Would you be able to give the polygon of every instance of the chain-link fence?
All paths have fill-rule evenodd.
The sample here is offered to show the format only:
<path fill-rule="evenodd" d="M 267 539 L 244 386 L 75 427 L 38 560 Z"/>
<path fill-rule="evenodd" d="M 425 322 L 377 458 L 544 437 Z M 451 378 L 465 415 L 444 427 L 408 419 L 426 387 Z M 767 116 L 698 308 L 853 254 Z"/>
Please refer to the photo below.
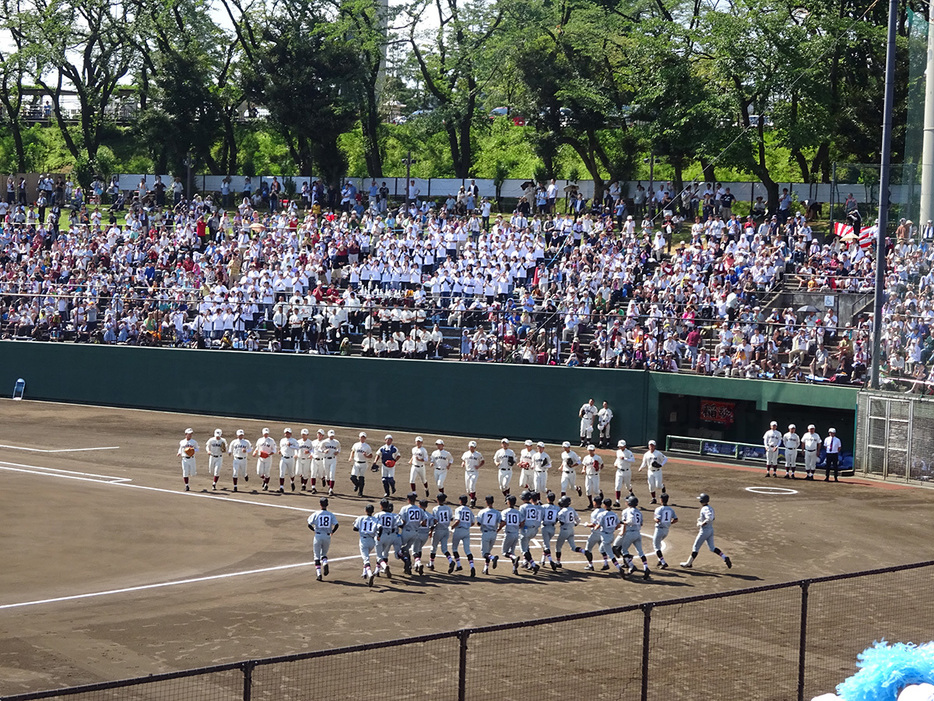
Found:
<path fill-rule="evenodd" d="M 855 459 L 856 472 L 876 475 L 888 480 L 926 482 L 934 479 L 934 398 L 869 391 L 863 391 L 858 394 L 857 409 L 857 449 Z"/>
<path fill-rule="evenodd" d="M 67 697 L 88 701 L 296 701 L 383 696 L 394 699 L 432 698 L 439 701 L 496 698 L 536 701 L 574 697 L 594 699 L 689 701 L 699 698 L 723 699 L 739 696 L 767 701 L 803 700 L 831 690 L 855 671 L 857 654 L 878 640 L 922 643 L 932 639 L 934 612 L 922 599 L 931 578 L 934 560 L 920 563 L 727 592 L 666 600 L 591 612 L 437 634 L 65 689 L 3 697 L 0 701 L 21 701 Z M 696 569 L 689 576 L 708 576 Z"/>

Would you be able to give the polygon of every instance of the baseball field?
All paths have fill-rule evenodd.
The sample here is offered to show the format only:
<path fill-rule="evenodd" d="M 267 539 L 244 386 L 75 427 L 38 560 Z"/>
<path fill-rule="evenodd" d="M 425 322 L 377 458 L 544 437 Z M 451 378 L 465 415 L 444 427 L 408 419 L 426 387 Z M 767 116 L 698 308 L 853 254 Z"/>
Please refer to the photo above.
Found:
<path fill-rule="evenodd" d="M 366 498 L 352 497 L 347 456 L 358 427 L 291 424 L 292 431 L 334 428 L 343 448 L 332 509 L 342 526 L 332 540 L 329 577 L 316 583 L 306 518 L 318 505 L 318 496 L 300 492 L 262 492 L 250 459 L 251 480 L 233 494 L 229 455 L 216 492 L 212 491 L 203 444 L 217 427 L 231 440 L 241 427 L 254 443 L 265 425 L 278 441 L 285 423 L 3 399 L 0 414 L 0 696 L 251 659 L 745 588 L 930 559 L 932 490 L 850 478 L 833 483 L 765 479 L 761 469 L 672 458 L 665 468 L 665 481 L 679 519 L 667 541 L 668 570 L 658 570 L 651 555 L 652 578 L 625 580 L 608 571 L 585 572 L 583 556 L 564 553 L 564 571 L 512 574 L 508 565 L 470 580 L 466 571 L 448 575 L 445 567 L 424 576 L 381 578 L 369 589 L 363 579 L 352 520 L 383 495 L 376 473 L 368 473 Z M 536 641 L 490 635 L 471 642 L 472 649 L 488 656 L 489 675 L 472 678 L 469 698 L 567 698 L 567 688 L 605 698 L 636 698 L 642 636 L 641 615 L 524 630 Z M 768 670 L 798 662 L 771 655 L 784 638 L 798 636 L 797 590 L 778 590 L 774 594 L 691 611 L 659 610 L 651 673 L 672 692 L 663 698 L 685 698 L 727 671 L 722 660 L 757 668 L 755 686 L 768 691 L 740 698 L 792 698 Z M 930 633 L 934 628 L 924 592 L 929 574 L 826 588 L 811 604 L 826 657 L 814 656 L 808 692 L 829 691 L 854 670 L 855 655 L 876 638 Z M 447 676 L 458 652 L 445 640 L 391 664 L 378 656 L 347 659 L 333 673 L 350 677 L 377 666 L 376 679 L 402 666 L 412 674 L 408 697 L 443 698 L 455 682 Z M 732 557 L 732 569 L 705 549 L 689 571 L 677 565 L 690 554 L 701 491 L 711 494 L 717 544 Z M 177 447 L 188 425 L 202 448 L 191 492 L 184 493 Z M 478 494 L 498 496 L 491 459 L 498 441 L 478 440 L 488 465 L 481 469 Z M 894 629 L 874 607 L 889 597 L 917 609 Z M 396 510 L 404 504 L 409 469 L 399 464 Z M 645 509 L 650 509 L 644 473 L 635 473 L 633 486 Z M 446 491 L 456 497 L 463 489 L 463 469 L 454 467 Z M 442 436 L 457 459 L 470 438 Z M 393 432 L 396 443 L 407 457 L 415 434 Z M 385 432 L 370 429 L 368 443 L 377 449 Z M 573 496 L 573 504 L 585 519 L 587 499 Z M 604 491 L 612 492 L 612 468 L 604 478 Z M 517 449 L 530 436 L 509 436 Z M 561 447 L 549 444 L 547 451 L 557 459 Z M 376 693 L 361 680 L 361 696 Z M 645 527 L 645 544 L 650 551 L 651 527 Z M 428 446 L 440 436 L 424 434 Z M 611 451 L 600 451 L 611 467 Z M 276 466 L 270 489 L 278 487 Z"/>

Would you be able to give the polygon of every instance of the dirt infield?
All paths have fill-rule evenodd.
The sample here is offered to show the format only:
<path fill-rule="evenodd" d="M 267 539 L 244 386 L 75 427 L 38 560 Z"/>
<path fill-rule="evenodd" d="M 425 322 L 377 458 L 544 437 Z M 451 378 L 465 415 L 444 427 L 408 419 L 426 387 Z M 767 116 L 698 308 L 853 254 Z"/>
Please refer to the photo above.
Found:
<path fill-rule="evenodd" d="M 184 428 L 191 425 L 201 446 L 218 426 L 229 440 L 240 427 L 254 443 L 266 424 L 278 441 L 284 425 L 236 419 L 4 400 L 0 402 L 0 552 L 0 695 L 51 688 L 332 647 L 732 589 L 929 559 L 929 518 L 934 492 L 849 478 L 839 484 L 764 479 L 762 470 L 674 459 L 665 468 L 666 483 L 681 522 L 672 528 L 666 554 L 673 569 L 654 572 L 651 580 L 624 581 L 608 572 L 585 573 L 581 556 L 565 554 L 567 573 L 513 574 L 502 566 L 492 576 L 436 573 L 420 578 L 379 579 L 372 590 L 363 585 L 352 519 L 382 494 L 376 474 L 369 473 L 366 499 L 350 497 L 348 450 L 358 434 L 354 427 L 334 427 L 342 446 L 336 496 L 330 504 L 343 526 L 331 543 L 331 577 L 315 583 L 306 514 L 317 507 L 317 497 L 307 493 L 259 493 L 252 459 L 250 482 L 232 494 L 229 456 L 217 492 L 212 494 L 204 452 L 200 453 L 191 493 L 184 493 L 176 450 Z M 731 571 L 709 552 L 702 552 L 691 572 L 675 566 L 687 556 L 694 535 L 699 491 L 710 492 L 717 515 L 716 541 L 735 561 Z M 479 494 L 497 494 L 491 465 L 497 442 L 481 440 L 478 447 L 489 462 L 481 471 Z M 408 490 L 408 468 L 397 468 L 397 510 Z M 456 496 L 463 487 L 462 469 L 452 469 L 447 492 Z M 740 614 L 732 616 L 750 621 L 749 639 L 756 640 L 767 623 Z M 455 458 L 466 449 L 467 438 L 444 438 Z M 647 509 L 649 500 L 643 475 L 636 474 L 635 490 Z M 394 433 L 397 444 L 406 456 L 415 435 Z M 793 489 L 797 493 L 769 494 L 749 492 L 747 487 Z M 376 449 L 384 435 L 371 429 L 368 442 Z M 574 496 L 574 506 L 584 513 L 587 500 Z M 547 447 L 554 459 L 561 448 Z M 424 435 L 429 446 L 438 436 Z"/>

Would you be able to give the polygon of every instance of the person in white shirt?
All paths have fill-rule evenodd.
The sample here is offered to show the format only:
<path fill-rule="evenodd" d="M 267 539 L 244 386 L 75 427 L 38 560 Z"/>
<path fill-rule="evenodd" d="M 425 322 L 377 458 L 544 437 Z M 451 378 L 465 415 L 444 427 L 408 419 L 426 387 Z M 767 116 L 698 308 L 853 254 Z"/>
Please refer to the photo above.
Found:
<path fill-rule="evenodd" d="M 613 542 L 611 547 L 614 557 L 622 557 L 623 565 L 619 570 L 621 576 L 626 573 L 633 574 L 636 570 L 633 562 L 634 558 L 629 554 L 629 548 L 634 547 L 642 562 L 643 568 L 643 579 L 649 579 L 650 573 L 642 545 L 641 529 L 643 524 L 642 512 L 638 507 L 638 498 L 630 495 L 627 499 L 627 507 L 623 511 L 620 517 L 621 532 Z M 609 498 L 605 502 L 605 506 L 609 506 Z"/>
<path fill-rule="evenodd" d="M 624 488 L 629 492 L 629 495 L 634 495 L 632 491 L 631 476 L 631 469 L 635 461 L 634 455 L 627 447 L 626 440 L 619 440 L 617 447 L 616 458 L 613 464 L 616 468 L 615 481 L 614 485 L 615 489 L 615 499 L 614 506 L 619 507 L 621 495 Z"/>
<path fill-rule="evenodd" d="M 453 457 L 450 452 L 445 449 L 443 440 L 439 439 L 436 442 L 436 450 L 431 453 L 430 460 L 434 470 L 434 476 L 439 492 L 444 493 L 444 484 L 450 468 L 453 462 Z"/>
<path fill-rule="evenodd" d="M 575 489 L 580 497 L 582 493 L 581 487 L 577 486 L 576 481 L 577 468 L 582 464 L 580 458 L 572 448 L 570 442 L 566 441 L 562 445 L 563 451 L 561 455 L 561 492 L 560 496 L 565 496 L 570 489 Z"/>
<path fill-rule="evenodd" d="M 590 442 L 593 431 L 594 416 L 599 412 L 592 398 L 579 409 L 579 416 L 581 420 L 580 425 L 580 447 L 584 447 Z"/>
<path fill-rule="evenodd" d="M 311 493 L 317 493 L 317 481 L 320 480 L 323 488 L 326 484 L 327 474 L 325 463 L 325 453 L 324 449 L 325 433 L 323 429 L 316 430 L 316 438 L 311 441 L 312 453 L 311 488 Z"/>
<path fill-rule="evenodd" d="M 465 471 L 465 487 L 470 499 L 470 508 L 476 507 L 476 487 L 479 469 L 485 464 L 485 460 L 480 452 L 476 450 L 477 446 L 476 441 L 470 441 L 468 445 L 468 450 L 462 454 L 462 465 Z"/>
<path fill-rule="evenodd" d="M 772 476 L 777 477 L 777 472 L 779 453 L 779 448 L 782 442 L 782 435 L 777 429 L 778 425 L 776 421 L 770 422 L 770 429 L 763 434 L 763 442 L 765 450 L 766 464 L 766 477 Z"/>
<path fill-rule="evenodd" d="M 426 467 L 429 457 L 427 450 L 423 445 L 423 437 L 417 436 L 415 440 L 416 445 L 411 449 L 410 470 L 410 491 L 415 493 L 417 484 L 423 484 L 426 497 L 430 495 L 426 473 Z"/>
<path fill-rule="evenodd" d="M 552 467 L 550 456 L 544 451 L 545 445 L 543 442 L 538 442 L 536 446 L 536 451 L 532 454 L 531 459 L 532 470 L 534 483 L 533 486 L 534 491 L 540 494 L 547 494 L 547 478 L 548 470 Z"/>
<path fill-rule="evenodd" d="M 228 451 L 232 456 L 233 492 L 238 492 L 238 478 L 242 474 L 245 482 L 249 479 L 247 464 L 247 458 L 252 448 L 252 444 L 244 437 L 246 433 L 242 430 L 238 430 L 236 434 L 237 438 L 228 445 Z"/>
<path fill-rule="evenodd" d="M 706 543 L 711 551 L 722 558 L 728 568 L 732 567 L 731 558 L 714 545 L 714 534 L 713 523 L 715 519 L 715 512 L 709 504 L 710 498 L 706 493 L 701 493 L 697 498 L 701 505 L 699 516 L 697 522 L 698 534 L 693 545 L 691 555 L 687 561 L 680 564 L 685 568 L 691 568 L 694 560 L 697 556 L 702 545 Z"/>
<path fill-rule="evenodd" d="M 829 481 L 831 469 L 834 475 L 834 481 L 838 483 L 839 460 L 842 444 L 839 438 L 837 438 L 835 428 L 828 428 L 828 435 L 824 440 L 823 444 L 825 449 L 825 471 L 826 473 L 824 481 Z"/>
<path fill-rule="evenodd" d="M 613 417 L 613 411 L 608 407 L 608 402 L 604 401 L 602 407 L 597 413 L 598 443 L 598 448 L 610 448 L 610 423 Z"/>
<path fill-rule="evenodd" d="M 182 470 L 185 487 L 185 491 L 190 491 L 190 486 L 189 481 L 190 477 L 196 475 L 196 467 L 195 454 L 199 449 L 199 445 L 193 438 L 193 429 L 187 428 L 185 431 L 185 437 L 179 443 L 177 455 L 181 457 Z"/>
<path fill-rule="evenodd" d="M 279 444 L 280 459 L 279 468 L 279 493 L 284 493 L 284 484 L 287 477 L 291 480 L 291 491 L 295 491 L 295 484 L 294 480 L 295 470 L 295 456 L 298 449 L 298 443 L 292 436 L 291 428 L 286 428 L 282 431 L 284 435 Z"/>
<path fill-rule="evenodd" d="M 667 461 L 667 457 L 657 450 L 657 442 L 653 439 L 648 442 L 648 451 L 644 454 L 642 462 L 638 471 L 648 468 L 648 485 L 652 499 L 650 504 L 657 504 L 656 493 L 660 488 L 662 494 L 666 493 L 662 472 L 662 468 Z"/>
<path fill-rule="evenodd" d="M 336 472 L 338 456 L 341 451 L 340 443 L 335 438 L 336 434 L 334 430 L 327 431 L 327 439 L 320 445 L 324 453 L 324 462 L 329 496 L 333 496 L 336 476 Z"/>
<path fill-rule="evenodd" d="M 530 489 L 532 480 L 531 475 L 531 461 L 534 450 L 532 441 L 528 439 L 524 442 L 524 448 L 520 451 L 519 464 L 521 470 L 520 474 L 519 487 L 526 489 Z"/>
<path fill-rule="evenodd" d="M 798 451 L 801 444 L 800 436 L 796 432 L 796 427 L 793 423 L 788 426 L 788 432 L 783 435 L 782 440 L 784 445 L 785 461 L 785 479 L 795 479 L 795 469 Z"/>
<path fill-rule="evenodd" d="M 362 497 L 365 484 L 365 479 L 369 460 L 373 458 L 373 453 L 371 448 L 366 441 L 368 435 L 364 432 L 360 432 L 358 436 L 358 440 L 351 448 L 348 459 L 352 464 L 350 480 L 354 486 L 354 492 Z"/>
<path fill-rule="evenodd" d="M 253 455 L 258 457 L 256 467 L 257 474 L 263 482 L 262 491 L 268 491 L 268 486 L 270 478 L 272 456 L 277 452 L 277 444 L 269 435 L 270 431 L 267 427 L 262 430 L 262 436 L 256 443 L 253 451 Z"/>
<path fill-rule="evenodd" d="M 206 442 L 206 448 L 209 454 L 209 472 L 213 477 L 212 490 L 216 491 L 220 470 L 222 469 L 223 457 L 228 448 L 227 441 L 222 436 L 222 429 L 217 428 L 214 432 L 214 436 Z"/>
<path fill-rule="evenodd" d="M 801 445 L 804 452 L 804 460 L 806 473 L 805 480 L 813 480 L 813 476 L 818 460 L 818 455 L 822 442 L 821 438 L 816 432 L 816 428 L 812 423 L 801 437 Z"/>
<path fill-rule="evenodd" d="M 602 457 L 596 454 L 596 447 L 593 443 L 587 446 L 588 453 L 582 460 L 582 473 L 585 478 L 585 489 L 591 508 L 594 502 L 603 502 L 603 494 L 600 484 L 600 473 L 603 468 L 603 461 Z"/>
<path fill-rule="evenodd" d="M 515 453 L 509 446 L 510 442 L 507 438 L 503 438 L 501 442 L 502 447 L 494 453 L 493 461 L 498 469 L 498 484 L 503 494 L 504 498 L 509 496 L 513 471 L 516 461 Z"/>
<path fill-rule="evenodd" d="M 298 442 L 295 471 L 296 475 L 300 476 L 301 491 L 306 491 L 307 487 L 307 483 L 311 475 L 312 453 L 312 441 L 308 438 L 309 434 L 308 429 L 302 429 L 300 433 L 301 438 Z"/>

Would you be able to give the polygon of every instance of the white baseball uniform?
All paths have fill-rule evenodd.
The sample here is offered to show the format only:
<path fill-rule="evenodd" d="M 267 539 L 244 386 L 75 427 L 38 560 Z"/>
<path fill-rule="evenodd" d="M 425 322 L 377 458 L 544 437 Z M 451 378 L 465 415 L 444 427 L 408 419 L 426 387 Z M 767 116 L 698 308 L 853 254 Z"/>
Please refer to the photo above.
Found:
<path fill-rule="evenodd" d="M 256 443 L 254 450 L 258 456 L 256 470 L 258 475 L 267 478 L 270 476 L 272 455 L 277 452 L 277 445 L 274 439 L 268 436 L 262 436 Z M 266 458 L 261 457 L 263 453 L 267 454 Z"/>
<path fill-rule="evenodd" d="M 181 458 L 182 473 L 184 477 L 196 476 L 196 463 L 194 455 L 190 456 L 185 455 L 185 450 L 190 447 L 194 449 L 196 454 L 199 450 L 199 444 L 193 439 L 182 439 L 179 443 L 179 448 L 177 453 Z"/>
<path fill-rule="evenodd" d="M 589 440 L 592 435 L 594 418 L 598 412 L 597 407 L 588 402 L 581 407 L 579 414 L 581 418 L 580 425 L 580 436 Z"/>
<path fill-rule="evenodd" d="M 615 491 L 620 492 L 624 489 L 631 492 L 632 467 L 635 461 L 633 453 L 627 448 L 617 449 L 614 464 L 616 468 L 615 481 Z"/>
<path fill-rule="evenodd" d="M 324 453 L 324 464 L 326 479 L 333 483 L 336 477 L 337 464 L 338 456 L 341 451 L 340 443 L 334 438 L 329 438 L 321 442 L 321 448 Z"/>
<path fill-rule="evenodd" d="M 453 461 L 453 457 L 450 452 L 445 449 L 437 449 L 431 453 L 430 460 L 434 470 L 434 478 L 439 489 L 443 489 L 447 475 Z"/>
<path fill-rule="evenodd" d="M 534 483 L 533 487 L 535 491 L 545 494 L 547 490 L 547 475 L 551 465 L 550 455 L 543 451 L 536 451 L 532 456 L 532 461 L 531 461 L 534 479 Z"/>
<path fill-rule="evenodd" d="M 576 488 L 576 476 L 578 467 L 581 465 L 581 459 L 572 449 L 568 448 L 561 453 L 561 491 L 562 495 L 567 493 Z"/>
<path fill-rule="evenodd" d="M 587 454 L 582 460 L 583 470 L 585 477 L 585 492 L 588 497 L 597 497 L 601 494 L 600 481 L 600 472 L 603 467 L 603 458 L 598 454 L 591 455 Z"/>
<path fill-rule="evenodd" d="M 427 483 L 426 468 L 429 458 L 428 450 L 423 446 L 414 446 L 411 450 L 410 484 L 414 484 L 418 485 Z"/>
<path fill-rule="evenodd" d="M 325 451 L 324 447 L 325 439 L 316 439 L 311 440 L 312 448 L 312 470 L 311 475 L 312 479 L 316 479 L 327 480 L 327 472 L 325 462 Z"/>
<path fill-rule="evenodd" d="M 610 423 L 613 417 L 613 411 L 608 407 L 602 408 L 597 412 L 597 420 L 598 434 L 602 442 L 603 441 L 609 441 L 610 435 Z"/>
<path fill-rule="evenodd" d="M 298 449 L 298 441 L 291 437 L 284 437 L 280 440 L 279 447 L 280 456 L 279 471 L 279 475 L 280 479 L 293 478 L 295 473 L 295 456 Z"/>
<path fill-rule="evenodd" d="M 805 468 L 808 473 L 814 473 L 818 460 L 819 449 L 822 444 L 821 437 L 815 432 L 809 431 L 801 435 L 801 444 L 804 451 L 804 458 Z"/>
<path fill-rule="evenodd" d="M 650 492 L 654 492 L 664 488 L 664 484 L 662 472 L 662 467 L 667 461 L 667 457 L 656 449 L 648 451 L 644 454 L 640 468 L 640 472 L 644 468 L 648 470 L 648 484 Z"/>
<path fill-rule="evenodd" d="M 228 447 L 228 451 L 232 456 L 232 472 L 234 478 L 243 477 L 247 475 L 247 458 L 252 448 L 251 442 L 244 438 L 238 438 L 230 442 Z"/>
<path fill-rule="evenodd" d="M 515 454 L 513 450 L 509 448 L 501 448 L 494 454 L 493 461 L 498 469 L 498 481 L 501 491 L 505 491 L 510 488 L 513 472 L 513 465 L 516 461 Z"/>
<path fill-rule="evenodd" d="M 351 448 L 351 453 L 350 457 L 352 464 L 351 474 L 356 477 L 365 477 L 368 465 L 368 458 L 372 456 L 372 450 L 368 443 L 361 441 L 357 441 Z"/>
<path fill-rule="evenodd" d="M 223 463 L 223 455 L 227 452 L 228 446 L 226 439 L 222 437 L 212 437 L 206 441 L 206 449 L 209 454 L 209 473 L 213 476 L 219 476 Z"/>
<path fill-rule="evenodd" d="M 296 474 L 306 481 L 310 478 L 312 467 L 312 440 L 306 438 L 298 441 L 298 449 L 296 463 Z"/>
<path fill-rule="evenodd" d="M 519 463 L 521 467 L 519 486 L 522 487 L 531 487 L 532 480 L 531 477 L 531 468 L 532 456 L 535 452 L 534 448 L 530 447 L 524 447 L 520 452 Z"/>
<path fill-rule="evenodd" d="M 777 429 L 769 429 L 763 436 L 763 442 L 765 449 L 767 466 L 777 466 L 779 457 L 779 448 L 782 442 L 782 435 Z"/>
<path fill-rule="evenodd" d="M 801 443 L 801 437 L 795 432 L 790 431 L 785 433 L 782 439 L 785 448 L 784 453 L 786 471 L 794 471 L 798 453 Z"/>
<path fill-rule="evenodd" d="M 485 462 L 482 455 L 478 450 L 474 449 L 473 451 L 469 450 L 462 454 L 462 461 L 465 471 L 465 486 L 468 494 L 475 494 L 476 488 L 479 467 Z"/>

